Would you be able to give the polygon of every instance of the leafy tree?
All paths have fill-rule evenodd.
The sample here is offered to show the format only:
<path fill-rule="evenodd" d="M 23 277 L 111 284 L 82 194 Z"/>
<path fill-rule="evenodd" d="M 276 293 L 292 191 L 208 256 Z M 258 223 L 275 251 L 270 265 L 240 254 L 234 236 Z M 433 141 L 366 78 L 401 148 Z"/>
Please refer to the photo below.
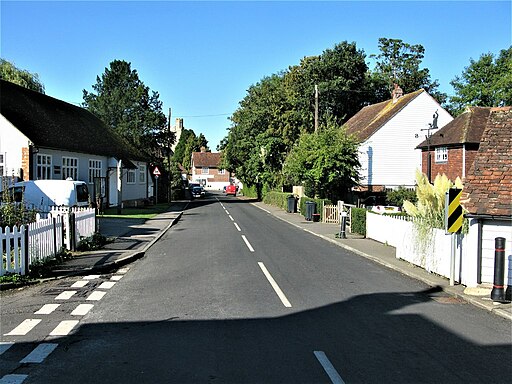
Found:
<path fill-rule="evenodd" d="M 159 92 L 151 91 L 139 78 L 137 71 L 131 69 L 131 64 L 125 61 L 114 60 L 101 76 L 96 78 L 96 83 L 92 87 L 94 92 L 83 91 L 84 107 L 99 117 L 107 126 L 116 131 L 129 142 L 155 159 L 161 158 L 163 146 L 167 146 L 175 140 L 167 130 L 166 117 L 162 110 L 162 103 L 159 99 Z"/>
<path fill-rule="evenodd" d="M 22 70 L 18 68 L 12 63 L 4 59 L 0 59 L 0 79 L 2 79 L 16 84 L 21 86 L 45 94 L 44 86 L 40 80 L 38 74 L 33 74 L 25 70 Z"/>
<path fill-rule="evenodd" d="M 402 186 L 401 185 L 398 189 L 390 191 L 386 193 L 386 204 L 394 206 L 402 207 L 404 202 L 405 201 L 409 201 L 413 203 L 417 202 L 416 193 L 414 190 L 408 189 Z"/>
<path fill-rule="evenodd" d="M 355 140 L 346 134 L 345 130 L 340 127 L 333 120 L 329 120 L 327 126 L 317 133 L 303 133 L 298 142 L 293 148 L 287 158 L 283 168 L 284 175 L 294 184 L 305 184 L 313 187 L 316 195 L 322 198 L 328 198 L 334 201 L 358 181 L 358 169 L 360 165 L 358 159 L 358 146 Z"/>
<path fill-rule="evenodd" d="M 455 114 L 459 114 L 463 112 L 466 106 L 471 105 L 486 107 L 512 105 L 512 46 L 507 49 L 501 50 L 497 58 L 491 53 L 482 54 L 478 60 L 470 59 L 470 65 L 464 69 L 461 76 L 457 76 L 450 83 L 455 89 L 455 96 L 450 97 L 451 108 Z"/>
<path fill-rule="evenodd" d="M 414 92 L 422 87 L 440 103 L 444 103 L 447 97 L 445 94 L 438 91 L 439 84 L 437 80 L 431 81 L 430 76 L 429 69 L 419 67 L 424 57 L 425 50 L 423 46 L 419 44 L 412 45 L 404 42 L 399 39 L 379 38 L 379 47 L 380 53 L 377 55 L 372 55 L 376 60 L 375 72 L 372 75 L 373 82 L 376 87 L 376 92 L 383 94 L 382 87 L 386 86 L 388 98 L 394 83 L 399 85 L 405 93 Z"/>

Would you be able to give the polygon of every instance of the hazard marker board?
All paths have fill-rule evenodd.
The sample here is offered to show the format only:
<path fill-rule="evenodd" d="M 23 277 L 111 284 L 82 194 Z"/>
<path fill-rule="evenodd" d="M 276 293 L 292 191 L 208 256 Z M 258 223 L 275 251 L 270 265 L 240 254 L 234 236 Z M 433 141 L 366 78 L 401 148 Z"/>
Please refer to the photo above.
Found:
<path fill-rule="evenodd" d="M 448 190 L 446 194 L 445 215 L 445 226 L 446 232 L 451 233 L 456 233 L 460 232 L 463 224 L 463 212 L 462 207 L 460 204 L 460 198 L 462 193 L 462 189 L 453 188 Z"/>

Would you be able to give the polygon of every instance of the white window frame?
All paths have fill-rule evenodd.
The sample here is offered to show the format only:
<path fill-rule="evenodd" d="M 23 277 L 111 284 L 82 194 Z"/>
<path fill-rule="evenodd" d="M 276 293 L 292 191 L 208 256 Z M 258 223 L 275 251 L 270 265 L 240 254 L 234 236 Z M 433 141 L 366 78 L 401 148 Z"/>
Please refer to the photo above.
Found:
<path fill-rule="evenodd" d="M 5 155 L 4 153 L 0 153 L 0 177 L 3 176 L 7 176 L 4 174 L 5 170 Z"/>
<path fill-rule="evenodd" d="M 209 175 L 209 167 L 202 167 L 201 170 L 201 174 L 204 175 Z"/>
<path fill-rule="evenodd" d="M 78 158 L 74 157 L 63 156 L 62 159 L 62 170 L 61 168 L 62 179 L 65 180 L 68 178 L 72 178 L 74 180 L 78 180 Z"/>
<path fill-rule="evenodd" d="M 225 169 L 219 169 L 218 172 L 219 175 L 225 175 Z"/>
<path fill-rule="evenodd" d="M 93 159 L 89 159 L 89 166 L 88 175 L 89 179 L 87 183 L 92 184 L 94 183 L 94 178 L 99 177 L 101 177 L 102 165 L 102 160 Z"/>
<path fill-rule="evenodd" d="M 448 161 L 448 148 L 446 147 L 436 147 L 435 150 L 435 163 L 447 163 Z"/>
<path fill-rule="evenodd" d="M 128 169 L 126 175 L 126 180 L 127 184 L 135 184 L 136 182 L 136 170 L 134 169 Z"/>
<path fill-rule="evenodd" d="M 147 169 L 146 165 L 139 165 L 139 183 L 142 184 L 146 184 L 146 179 Z"/>
<path fill-rule="evenodd" d="M 37 154 L 36 167 L 36 174 L 37 180 L 52 179 L 52 155 L 42 154 Z"/>

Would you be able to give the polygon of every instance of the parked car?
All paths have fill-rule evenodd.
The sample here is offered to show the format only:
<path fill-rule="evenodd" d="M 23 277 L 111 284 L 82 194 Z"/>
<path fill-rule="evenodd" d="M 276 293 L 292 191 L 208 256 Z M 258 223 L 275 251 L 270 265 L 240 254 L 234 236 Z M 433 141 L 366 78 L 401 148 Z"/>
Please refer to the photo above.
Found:
<path fill-rule="evenodd" d="M 205 192 L 203 188 L 199 186 L 194 186 L 191 190 L 192 197 L 195 198 L 200 198 L 205 196 Z"/>
<path fill-rule="evenodd" d="M 231 195 L 236 196 L 237 191 L 237 187 L 234 185 L 229 185 L 227 186 L 226 187 L 225 194 L 227 195 Z"/>

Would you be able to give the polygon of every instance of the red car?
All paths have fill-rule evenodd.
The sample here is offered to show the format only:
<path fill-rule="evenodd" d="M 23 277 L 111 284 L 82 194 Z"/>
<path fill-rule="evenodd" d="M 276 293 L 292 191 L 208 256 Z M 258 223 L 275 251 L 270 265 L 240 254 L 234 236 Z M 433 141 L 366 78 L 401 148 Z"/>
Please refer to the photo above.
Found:
<path fill-rule="evenodd" d="M 229 185 L 227 186 L 225 191 L 226 195 L 231 195 L 236 196 L 237 190 L 236 186 L 234 185 Z"/>

